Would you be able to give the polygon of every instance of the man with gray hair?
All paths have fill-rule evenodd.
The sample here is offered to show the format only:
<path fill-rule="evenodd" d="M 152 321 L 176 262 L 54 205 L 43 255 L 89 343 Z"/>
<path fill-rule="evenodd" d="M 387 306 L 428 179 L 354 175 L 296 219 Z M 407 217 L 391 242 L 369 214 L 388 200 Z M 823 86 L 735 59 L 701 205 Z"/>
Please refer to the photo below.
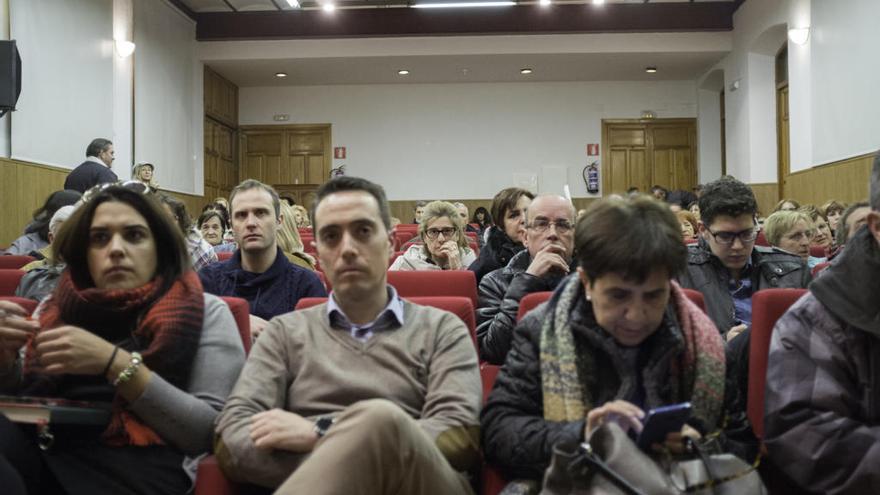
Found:
<path fill-rule="evenodd" d="M 64 189 L 71 189 L 84 193 L 94 186 L 105 183 L 115 183 L 118 179 L 117 175 L 111 171 L 112 164 L 115 159 L 115 153 L 112 141 L 102 138 L 96 138 L 88 146 L 86 152 L 86 160 L 74 169 L 65 180 Z"/>
<path fill-rule="evenodd" d="M 535 198 L 526 210 L 526 249 L 513 256 L 507 266 L 491 272 L 482 279 L 479 285 L 479 307 L 476 313 L 478 326 L 477 333 L 480 355 L 482 359 L 494 364 L 503 364 L 511 345 L 520 300 L 531 292 L 552 291 L 571 271 L 574 237 L 575 210 L 569 199 L 556 195 L 543 195 Z"/>
<path fill-rule="evenodd" d="M 78 207 L 73 205 L 68 205 L 58 209 L 52 217 L 49 223 L 49 230 L 48 235 L 49 245 L 41 250 L 46 258 L 34 261 L 22 267 L 23 271 L 27 272 L 20 281 L 15 293 L 16 296 L 40 301 L 54 290 L 61 274 L 66 266 L 63 260 L 54 260 L 52 245 L 62 226 Z"/>
<path fill-rule="evenodd" d="M 875 159 L 870 181 L 870 212 L 867 217 L 867 227 L 855 234 L 837 260 L 809 286 L 809 291 L 781 317 L 773 331 L 767 368 L 765 415 L 765 441 L 772 464 L 796 484 L 798 492 L 852 494 L 875 493 L 880 485 L 880 447 L 880 374 L 876 372 L 880 359 L 880 213 L 880 153 Z"/>

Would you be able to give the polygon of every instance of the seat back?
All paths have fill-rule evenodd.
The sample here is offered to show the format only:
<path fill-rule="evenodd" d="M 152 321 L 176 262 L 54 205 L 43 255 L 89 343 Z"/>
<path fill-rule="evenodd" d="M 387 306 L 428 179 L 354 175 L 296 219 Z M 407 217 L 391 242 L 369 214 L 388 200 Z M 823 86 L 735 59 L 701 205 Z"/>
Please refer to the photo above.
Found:
<path fill-rule="evenodd" d="M 814 278 L 820 273 L 831 265 L 831 262 L 821 262 L 823 263 L 819 263 L 812 268 L 811 273 L 812 277 Z"/>
<path fill-rule="evenodd" d="M 234 256 L 234 252 L 224 251 L 220 252 L 217 252 L 218 261 L 224 261 L 228 260 Z"/>
<path fill-rule="evenodd" d="M 756 238 L 755 241 L 755 245 L 760 246 L 766 247 L 770 247 L 770 245 L 766 238 L 765 234 L 764 234 L 763 230 L 758 233 Z"/>
<path fill-rule="evenodd" d="M 502 491 L 507 483 L 498 470 L 490 466 L 484 464 L 481 475 L 482 488 L 481 492 L 485 495 L 496 495 Z M 480 368 L 483 394 L 483 403 L 485 404 L 492 389 L 495 381 L 500 370 L 500 366 L 483 363 Z"/>
<path fill-rule="evenodd" d="M 35 310 L 38 304 L 37 301 L 30 299 L 14 296 L 0 296 L 0 300 L 8 301 L 17 304 L 26 310 L 28 315 L 32 314 Z"/>
<path fill-rule="evenodd" d="M 810 249 L 810 256 L 820 258 L 825 258 L 827 255 L 826 249 L 820 246 L 811 246 Z"/>
<path fill-rule="evenodd" d="M 31 262 L 35 261 L 34 257 L 23 255 L 0 255 L 0 269 L 19 269 Z"/>
<path fill-rule="evenodd" d="M 224 296 L 220 298 L 227 303 L 236 322 L 246 355 L 249 354 L 252 342 L 251 339 L 249 305 L 245 299 L 234 297 Z"/>
<path fill-rule="evenodd" d="M 806 293 L 807 289 L 766 289 L 755 292 L 752 298 L 752 322 L 749 355 L 748 386 L 747 413 L 755 434 L 759 439 L 763 439 L 764 427 L 763 423 L 765 391 L 769 347 L 773 329 L 778 319 L 788 310 L 790 306 Z"/>
<path fill-rule="evenodd" d="M 418 236 L 417 230 L 395 230 L 393 234 L 393 242 L 395 250 L 403 251 L 402 246 L 414 238 Z"/>
<path fill-rule="evenodd" d="M 470 298 L 474 308 L 478 307 L 478 300 L 475 274 L 467 270 L 434 270 L 432 271 L 391 271 L 387 273 L 388 284 L 393 285 L 401 297 L 440 296 L 460 296 Z"/>
<path fill-rule="evenodd" d="M 697 290 L 682 288 L 684 294 L 705 313 L 706 311 L 705 303 L 703 294 Z"/>
<path fill-rule="evenodd" d="M 528 294 L 521 299 L 516 319 L 517 323 L 530 311 L 550 298 L 553 292 L 551 291 L 542 291 L 540 292 L 534 292 Z"/>
<path fill-rule="evenodd" d="M 19 269 L 0 269 L 0 296 L 14 296 L 21 279 L 25 274 L 25 272 Z"/>

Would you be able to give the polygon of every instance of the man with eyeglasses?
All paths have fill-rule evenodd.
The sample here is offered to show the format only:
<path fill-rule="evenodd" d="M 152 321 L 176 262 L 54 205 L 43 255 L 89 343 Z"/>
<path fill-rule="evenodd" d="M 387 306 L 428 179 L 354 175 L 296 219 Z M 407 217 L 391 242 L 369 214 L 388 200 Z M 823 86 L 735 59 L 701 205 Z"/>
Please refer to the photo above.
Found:
<path fill-rule="evenodd" d="M 542 195 L 534 199 L 526 211 L 525 249 L 514 256 L 506 266 L 491 272 L 482 279 L 479 285 L 479 307 L 477 311 L 477 335 L 481 359 L 494 364 L 503 364 L 511 345 L 520 300 L 529 293 L 553 290 L 571 270 L 573 248 L 575 209 L 568 199 L 555 195 Z"/>

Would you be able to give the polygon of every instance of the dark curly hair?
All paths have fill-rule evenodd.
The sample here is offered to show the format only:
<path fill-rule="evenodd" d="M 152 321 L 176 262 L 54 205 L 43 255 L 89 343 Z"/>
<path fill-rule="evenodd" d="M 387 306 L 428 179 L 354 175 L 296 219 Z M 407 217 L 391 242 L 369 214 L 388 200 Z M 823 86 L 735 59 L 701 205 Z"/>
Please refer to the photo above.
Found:
<path fill-rule="evenodd" d="M 736 217 L 746 214 L 753 216 L 757 214 L 758 206 L 752 189 L 747 185 L 732 177 L 724 177 L 705 185 L 698 203 L 699 204 L 701 221 L 706 226 L 711 225 L 718 216 L 724 215 L 732 217 Z"/>

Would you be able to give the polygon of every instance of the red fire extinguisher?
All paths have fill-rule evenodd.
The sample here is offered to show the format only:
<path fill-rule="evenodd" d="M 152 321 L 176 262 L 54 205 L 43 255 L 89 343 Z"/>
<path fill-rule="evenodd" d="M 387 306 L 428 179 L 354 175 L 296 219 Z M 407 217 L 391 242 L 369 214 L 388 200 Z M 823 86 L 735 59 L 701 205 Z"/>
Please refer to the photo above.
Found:
<path fill-rule="evenodd" d="M 582 172 L 588 193 L 593 194 L 599 194 L 599 170 L 598 163 L 594 161 L 594 162 L 586 166 Z"/>

